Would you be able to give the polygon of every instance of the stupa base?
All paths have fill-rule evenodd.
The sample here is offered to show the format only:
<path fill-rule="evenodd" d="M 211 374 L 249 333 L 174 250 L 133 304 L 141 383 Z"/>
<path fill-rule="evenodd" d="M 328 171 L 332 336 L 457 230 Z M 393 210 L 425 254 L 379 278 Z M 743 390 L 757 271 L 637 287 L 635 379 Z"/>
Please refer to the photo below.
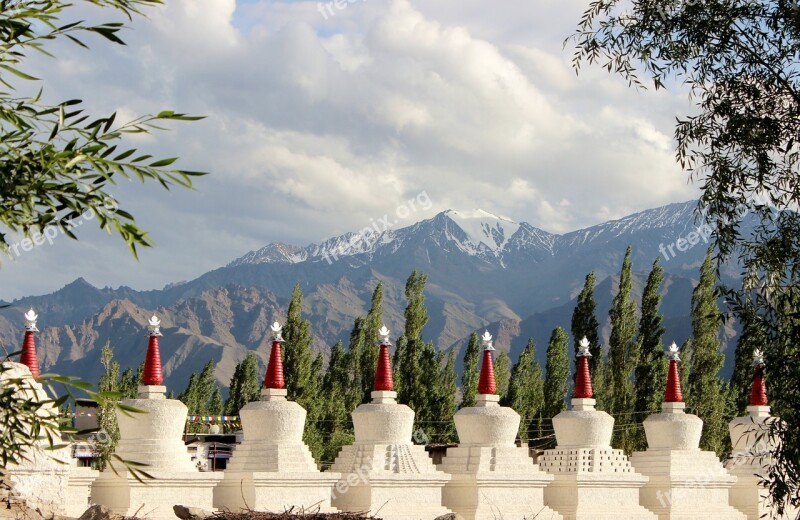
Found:
<path fill-rule="evenodd" d="M 339 474 L 314 472 L 298 473 L 280 473 L 264 472 L 230 473 L 226 471 L 223 479 L 214 491 L 214 507 L 235 512 L 247 510 L 275 512 L 283 512 L 293 507 L 293 512 L 318 512 L 327 513 L 336 511 L 331 505 L 332 488 L 339 479 Z"/>
<path fill-rule="evenodd" d="M 213 511 L 213 497 L 214 489 L 223 477 L 222 473 L 148 471 L 155 479 L 142 478 L 141 482 L 126 471 L 119 471 L 119 476 L 110 470 L 105 470 L 92 485 L 92 502 L 106 506 L 114 513 L 126 516 L 136 516 L 153 520 L 175 520 L 173 505 L 184 505 Z"/>
<path fill-rule="evenodd" d="M 334 488 L 332 506 L 344 512 L 364 512 L 388 520 L 414 520 L 434 518 L 452 512 L 442 505 L 442 489 L 449 478 L 442 473 L 425 474 L 373 475 L 357 473 L 352 473 L 343 477 Z"/>
<path fill-rule="evenodd" d="M 564 473 L 555 475 L 555 479 L 544 491 L 545 503 L 562 515 L 564 520 L 656 520 L 657 516 L 639 504 L 639 489 L 647 482 L 647 478 L 635 473 L 618 474 Z"/>
<path fill-rule="evenodd" d="M 66 501 L 64 504 L 65 515 L 69 517 L 80 517 L 90 506 L 89 499 L 91 495 L 91 490 L 93 482 L 98 478 L 99 472 L 86 467 L 71 467 L 70 469 Z"/>
<path fill-rule="evenodd" d="M 729 491 L 737 479 L 727 473 L 714 453 L 697 449 L 688 450 L 652 449 L 647 451 L 633 453 L 630 459 L 636 470 L 649 477 L 649 483 L 640 491 L 641 503 L 656 514 L 660 520 L 747 520 L 745 515 L 729 505 Z"/>
<path fill-rule="evenodd" d="M 533 518 L 545 520 L 561 520 L 562 516 L 544 504 L 544 488 L 553 478 L 532 468 L 531 474 L 509 474 L 490 472 L 482 473 L 477 475 L 453 474 L 442 492 L 442 501 L 444 506 L 461 516 L 465 520 L 494 520 L 500 518 Z"/>
<path fill-rule="evenodd" d="M 540 470 L 529 456 L 527 447 L 517 447 L 512 444 L 507 446 L 462 446 L 448 449 L 447 454 L 439 468 L 452 477 L 444 487 L 442 501 L 443 505 L 462 516 L 466 520 L 494 520 L 498 518 L 535 518 L 561 520 L 561 515 L 544 505 L 544 488 L 554 480 L 552 476 Z M 476 410 L 491 410 L 491 407 Z"/>

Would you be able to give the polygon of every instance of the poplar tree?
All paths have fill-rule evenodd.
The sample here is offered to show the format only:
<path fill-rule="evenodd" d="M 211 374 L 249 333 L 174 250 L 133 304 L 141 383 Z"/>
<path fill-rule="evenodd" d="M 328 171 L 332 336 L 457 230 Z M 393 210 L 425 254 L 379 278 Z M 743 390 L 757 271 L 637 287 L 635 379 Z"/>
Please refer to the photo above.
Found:
<path fill-rule="evenodd" d="M 370 309 L 363 322 L 364 338 L 363 348 L 359 365 L 361 373 L 360 379 L 363 395 L 361 402 L 369 402 L 375 373 L 377 367 L 378 351 L 377 343 L 379 339 L 378 331 L 383 324 L 383 287 L 382 282 L 379 282 L 372 294 Z"/>
<path fill-rule="evenodd" d="M 105 396 L 98 404 L 98 426 L 101 432 L 105 431 L 107 442 L 96 442 L 96 448 L 99 455 L 96 465 L 96 469 L 101 470 L 105 469 L 111 457 L 120 438 L 120 434 L 115 411 L 115 399 Z M 113 352 L 108 342 L 102 347 L 100 359 L 103 369 L 103 373 L 98 383 L 98 390 L 100 394 L 118 392 L 119 388 L 119 364 L 113 360 Z"/>
<path fill-rule="evenodd" d="M 495 367 L 494 367 L 497 391 L 497 394 L 501 400 L 505 398 L 508 392 L 510 382 L 511 370 L 511 361 L 509 355 L 505 352 L 500 352 L 495 361 Z"/>
<path fill-rule="evenodd" d="M 240 409 L 247 404 L 260 398 L 260 392 L 262 384 L 259 378 L 258 359 L 254 352 L 248 352 L 245 358 L 236 365 L 234 372 L 229 385 L 229 396 L 224 405 L 224 413 L 227 415 L 238 415 Z"/>
<path fill-rule="evenodd" d="M 426 372 L 425 383 L 429 391 L 430 398 L 427 404 L 429 425 L 426 430 L 434 442 L 441 443 L 455 441 L 457 437 L 453 420 L 453 416 L 456 411 L 456 403 L 457 391 L 455 365 L 455 352 L 451 350 L 447 357 L 446 363 L 442 367 L 443 355 L 440 351 L 433 356 L 434 364 Z M 428 343 L 426 350 L 430 358 L 430 350 L 434 348 L 432 343 Z"/>
<path fill-rule="evenodd" d="M 425 343 L 422 338 L 422 331 L 428 320 L 427 310 L 424 304 L 424 289 L 428 278 L 424 273 L 413 271 L 407 281 L 405 289 L 407 304 L 405 311 L 405 329 L 403 335 L 405 343 L 402 347 L 402 355 L 397 372 L 397 379 L 401 381 L 398 392 L 399 402 L 406 404 L 419 414 L 426 403 L 426 390 L 420 383 L 422 379 L 422 358 L 425 348 Z M 398 339 L 398 355 L 401 351 L 401 345 Z"/>
<path fill-rule="evenodd" d="M 693 355 L 693 344 L 691 336 L 680 346 L 680 357 L 681 361 L 679 367 L 680 377 L 682 385 L 682 390 L 684 401 L 688 403 L 690 401 L 691 389 L 688 384 L 691 371 Z"/>
<path fill-rule="evenodd" d="M 544 432 L 549 434 L 553 432 L 552 425 L 552 418 L 566 409 L 566 400 L 569 389 L 570 377 L 570 363 L 567 353 L 569 340 L 566 331 L 560 327 L 556 327 L 552 333 L 548 345 L 546 357 L 546 372 L 543 387 L 543 396 L 544 404 L 542 412 Z"/>
<path fill-rule="evenodd" d="M 221 391 L 218 383 L 215 383 L 209 400 L 208 411 L 210 415 L 215 416 L 219 415 L 223 415 L 223 410 L 224 406 Z"/>
<path fill-rule="evenodd" d="M 394 387 L 398 397 L 404 394 L 405 381 L 404 380 L 405 368 L 404 359 L 405 361 L 408 342 L 404 333 L 398 337 L 396 342 L 395 351 L 392 357 L 392 361 L 394 378 Z"/>
<path fill-rule="evenodd" d="M 540 422 L 544 405 L 544 393 L 541 367 L 535 357 L 535 343 L 531 337 L 511 370 L 511 379 L 507 396 L 502 404 L 513 408 L 520 416 L 519 437 L 523 442 L 527 442 L 529 438 L 540 436 Z"/>
<path fill-rule="evenodd" d="M 660 306 L 662 298 L 659 289 L 664 280 L 664 273 L 657 257 L 654 262 L 643 293 L 638 341 L 641 348 L 639 362 L 636 368 L 634 384 L 634 420 L 637 424 L 641 423 L 651 414 L 659 412 L 665 389 L 668 366 L 665 359 L 662 338 L 665 331 Z M 644 429 L 640 427 L 633 431 L 631 451 L 639 451 L 648 448 Z"/>
<path fill-rule="evenodd" d="M 364 317 L 357 317 L 354 321 L 353 329 L 351 331 L 346 359 L 349 375 L 350 383 L 347 388 L 347 408 L 352 411 L 360 404 L 369 401 L 369 394 L 367 390 L 371 392 L 374 379 L 374 371 L 371 378 L 362 367 L 362 362 L 365 356 L 365 352 L 370 349 L 369 345 L 365 345 Z"/>
<path fill-rule="evenodd" d="M 631 378 L 638 361 L 638 344 L 635 339 L 636 329 L 636 304 L 632 298 L 632 278 L 631 247 L 627 246 L 620 274 L 619 287 L 610 310 L 611 325 L 606 382 L 608 398 L 608 411 L 615 419 L 615 431 L 612 443 L 614 447 L 630 452 L 633 425 L 631 413 L 634 411 Z"/>
<path fill-rule="evenodd" d="M 178 399 L 186 405 L 188 410 L 188 415 L 211 415 L 212 397 L 217 386 L 213 373 L 214 371 L 214 360 L 209 360 L 204 366 L 199 373 L 193 372 L 190 377 L 187 387 L 179 394 Z M 198 423 L 191 423 L 188 428 L 188 432 L 195 433 L 204 431 L 205 426 Z"/>
<path fill-rule="evenodd" d="M 607 399 L 605 388 L 605 365 L 603 355 L 603 347 L 600 341 L 599 326 L 596 316 L 596 303 L 594 297 L 595 284 L 596 282 L 594 270 L 586 276 L 584 285 L 577 298 L 571 321 L 571 330 L 572 334 L 576 367 L 577 368 L 577 354 L 579 350 L 579 343 L 585 336 L 590 344 L 590 354 L 589 363 L 595 397 L 599 409 L 603 409 L 606 405 Z M 578 371 L 576 369 L 573 373 L 573 383 Z"/>
<path fill-rule="evenodd" d="M 473 332 L 470 336 L 463 360 L 463 372 L 461 377 L 462 391 L 462 399 L 460 407 L 470 407 L 475 405 L 475 398 L 477 391 L 479 379 L 480 341 L 477 332 Z"/>
<path fill-rule="evenodd" d="M 324 464 L 332 462 L 342 446 L 349 443 L 354 435 L 350 419 L 351 408 L 348 400 L 351 393 L 351 369 L 347 353 L 339 340 L 332 348 L 327 370 L 322 381 L 321 390 L 322 411 L 319 418 L 321 436 L 323 440 L 322 451 L 319 458 Z"/>
<path fill-rule="evenodd" d="M 312 369 L 313 357 L 311 349 L 311 342 L 310 323 L 302 317 L 302 292 L 298 283 L 294 287 L 287 314 L 287 319 L 282 332 L 284 340 L 283 345 L 283 361 L 288 399 L 296 402 L 307 409 L 312 405 L 311 401 L 314 391 L 312 384 Z"/>
<path fill-rule="evenodd" d="M 692 350 L 691 371 L 689 378 L 690 393 L 687 408 L 703 420 L 704 424 L 700 447 L 704 450 L 714 451 L 721 456 L 727 448 L 727 423 L 725 419 L 726 401 L 725 388 L 718 374 L 724 363 L 724 357 L 720 349 L 719 331 L 721 323 L 721 315 L 717 302 L 718 294 L 712 254 L 713 250 L 709 248 L 700 271 L 700 281 L 693 291 L 692 298 Z"/>
<path fill-rule="evenodd" d="M 137 368 L 135 372 L 129 367 L 124 370 L 120 377 L 118 387 L 118 391 L 120 395 L 120 399 L 133 399 L 137 398 L 138 392 L 138 388 L 142 383 L 142 377 L 144 366 L 144 361 Z"/>

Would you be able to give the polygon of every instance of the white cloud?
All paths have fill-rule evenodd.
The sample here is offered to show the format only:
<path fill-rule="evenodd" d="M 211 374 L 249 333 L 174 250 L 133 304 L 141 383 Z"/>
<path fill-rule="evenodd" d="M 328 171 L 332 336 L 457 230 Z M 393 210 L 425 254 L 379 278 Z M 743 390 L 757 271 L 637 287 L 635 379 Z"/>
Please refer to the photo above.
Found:
<path fill-rule="evenodd" d="M 594 68 L 584 69 L 578 78 L 570 67 L 571 48 L 562 49 L 563 38 L 572 31 L 585 2 L 511 0 L 490 8 L 475 0 L 369 0 L 351 3 L 326 19 L 318 11 L 318 2 L 206 0 L 173 0 L 125 33 L 128 47 L 110 46 L 93 40 L 91 52 L 68 45 L 54 45 L 58 61 L 36 59 L 33 71 L 46 78 L 48 99 L 83 97 L 98 115 L 115 109 L 126 116 L 170 108 L 208 116 L 203 122 L 174 125 L 175 130 L 133 144 L 163 156 L 181 155 L 181 167 L 211 171 L 213 175 L 197 180 L 197 192 L 164 192 L 153 186 L 123 183 L 117 195 L 159 243 L 156 251 L 143 252 L 140 264 L 127 259 L 122 243 L 89 233 L 81 243 L 49 247 L 2 269 L 6 297 L 50 290 L 90 271 L 92 283 L 150 288 L 197 275 L 272 240 L 303 244 L 360 227 L 424 189 L 434 204 L 427 216 L 446 208 L 482 208 L 553 231 L 566 231 L 656 205 L 689 198 L 695 193 L 675 164 L 671 135 L 674 116 L 689 109 L 682 92 L 635 93 L 621 80 Z"/>

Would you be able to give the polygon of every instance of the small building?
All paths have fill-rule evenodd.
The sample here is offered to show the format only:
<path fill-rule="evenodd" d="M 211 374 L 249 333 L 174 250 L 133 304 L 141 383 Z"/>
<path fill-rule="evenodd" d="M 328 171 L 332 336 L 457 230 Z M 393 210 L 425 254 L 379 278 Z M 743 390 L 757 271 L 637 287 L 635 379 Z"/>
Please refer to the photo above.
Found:
<path fill-rule="evenodd" d="M 237 443 L 237 434 L 188 434 L 183 438 L 188 450 L 200 471 L 224 471 Z"/>

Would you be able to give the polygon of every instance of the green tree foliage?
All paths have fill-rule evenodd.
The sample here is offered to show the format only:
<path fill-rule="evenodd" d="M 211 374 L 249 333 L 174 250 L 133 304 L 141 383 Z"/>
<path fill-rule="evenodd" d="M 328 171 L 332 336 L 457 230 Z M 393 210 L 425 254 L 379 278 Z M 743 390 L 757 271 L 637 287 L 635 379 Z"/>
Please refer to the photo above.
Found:
<path fill-rule="evenodd" d="M 768 340 L 766 354 L 785 352 L 784 304 L 798 301 L 800 290 L 800 214 L 796 211 L 800 197 L 798 142 L 800 135 L 800 70 L 796 65 L 800 46 L 800 8 L 796 1 L 725 1 L 681 2 L 600 0 L 591 2 L 574 35 L 576 69 L 584 62 L 597 63 L 627 79 L 630 85 L 645 86 L 639 76 L 649 77 L 656 89 L 675 83 L 691 91 L 694 104 L 676 123 L 677 159 L 702 188 L 699 206 L 713 229 L 718 262 L 733 260 L 745 268 L 741 289 L 727 293 L 736 313 L 747 310 L 743 303 L 754 298 L 758 312 L 763 318 Z M 791 477 L 800 473 L 800 435 L 788 427 L 774 454 L 776 465 L 770 479 L 770 497 L 782 507 L 788 499 L 800 504 L 800 479 Z M 800 381 L 800 364 L 781 361 L 780 370 L 794 371 L 790 380 Z M 800 415 L 800 399 L 785 403 L 790 415 Z M 751 234 L 751 222 L 757 223 Z"/>
<path fill-rule="evenodd" d="M 590 359 L 590 367 L 593 367 L 595 359 L 602 357 L 601 345 L 599 338 L 598 329 L 599 325 L 596 316 L 596 303 L 594 298 L 595 280 L 594 270 L 586 276 L 584 285 L 576 300 L 576 306 L 571 319 L 571 330 L 573 338 L 574 348 L 574 354 L 577 355 L 579 348 L 579 343 L 583 337 L 587 338 L 590 344 L 590 352 L 592 356 Z"/>
<path fill-rule="evenodd" d="M 457 385 L 457 376 L 455 370 L 455 352 L 451 350 L 447 357 L 447 361 L 443 364 L 443 353 L 437 352 L 432 357 L 433 343 L 427 343 L 425 351 L 426 357 L 429 361 L 425 364 L 431 368 L 425 370 L 424 380 L 430 389 L 427 406 L 428 411 L 427 416 L 429 423 L 425 429 L 431 441 L 439 443 L 456 441 L 457 437 L 453 420 L 453 416 L 456 411 Z"/>
<path fill-rule="evenodd" d="M 113 350 L 107 342 L 101 351 L 100 361 L 103 371 L 98 383 L 98 393 L 89 395 L 95 398 L 98 405 L 98 423 L 97 448 L 99 455 L 94 467 L 101 470 L 106 468 L 120 439 L 120 434 L 115 410 L 119 407 L 119 401 L 125 399 L 135 399 L 138 395 L 138 387 L 141 383 L 144 363 L 140 364 L 135 373 L 131 368 L 127 368 L 120 375 L 120 366 L 113 358 Z"/>
<path fill-rule="evenodd" d="M 542 411 L 544 407 L 544 391 L 541 367 L 535 358 L 535 343 L 530 337 L 527 344 L 512 369 L 508 395 L 502 404 L 513 408 L 520 416 L 519 437 L 525 443 L 531 438 L 541 437 L 541 425 Z"/>
<path fill-rule="evenodd" d="M 608 411 L 615 419 L 614 447 L 630 452 L 636 425 L 633 421 L 632 414 L 634 410 L 633 391 L 631 376 L 638 362 L 638 343 L 635 338 L 636 332 L 636 304 L 632 297 L 632 279 L 631 246 L 627 247 L 622 266 L 618 291 L 614 298 L 610 311 L 611 325 L 606 381 L 608 396 Z"/>
<path fill-rule="evenodd" d="M 596 303 L 594 298 L 595 280 L 595 275 L 593 271 L 586 276 L 584 285 L 577 298 L 571 321 L 571 329 L 574 347 L 574 353 L 577 354 L 579 343 L 585 336 L 590 344 L 590 373 L 593 381 L 595 398 L 598 406 L 601 410 L 606 406 L 607 398 L 605 394 L 605 367 L 603 355 L 603 349 L 598 330 L 599 326 L 596 316 Z M 573 382 L 577 372 L 573 371 Z M 574 360 L 577 364 L 577 356 Z"/>
<path fill-rule="evenodd" d="M 209 402 L 209 411 L 210 415 L 222 415 L 224 410 L 224 405 L 221 392 L 219 385 L 215 383 Z"/>
<path fill-rule="evenodd" d="M 135 372 L 130 368 L 126 368 L 120 376 L 118 387 L 118 391 L 120 395 L 120 399 L 133 399 L 137 397 L 138 393 L 138 388 L 142 383 L 142 377 L 144 366 L 144 361 L 137 368 Z"/>
<path fill-rule="evenodd" d="M 543 431 L 549 435 L 553 432 L 551 419 L 566 409 L 566 398 L 569 390 L 570 376 L 570 362 L 567 354 L 569 338 L 565 330 L 558 326 L 552 333 L 548 345 L 546 357 L 546 371 L 543 389 L 544 406 L 542 412 L 544 418 Z M 554 442 L 548 444 L 554 445 Z"/>
<path fill-rule="evenodd" d="M 316 356 L 311 365 L 310 371 L 308 399 L 309 404 L 306 408 L 307 412 L 307 424 L 304 433 L 304 438 L 312 453 L 316 460 L 320 461 L 325 449 L 325 444 L 323 435 L 321 418 L 325 411 L 325 399 L 321 392 L 322 382 L 323 384 L 325 360 L 321 353 Z"/>
<path fill-rule="evenodd" d="M 332 347 L 328 366 L 322 381 L 321 394 L 324 405 L 319 417 L 319 426 L 323 441 L 323 449 L 319 459 L 325 464 L 332 463 L 345 441 L 353 438 L 353 432 L 350 414 L 354 408 L 350 408 L 349 400 L 351 385 L 351 372 L 348 355 L 340 340 Z"/>
<path fill-rule="evenodd" d="M 477 391 L 479 379 L 480 345 L 480 341 L 477 332 L 473 332 L 470 336 L 463 360 L 463 372 L 461 377 L 462 395 L 461 407 L 470 407 L 475 405 L 475 398 Z"/>
<path fill-rule="evenodd" d="M 734 371 L 731 380 L 731 387 L 736 405 L 737 415 L 744 415 L 749 402 L 752 378 L 754 373 L 753 364 L 753 357 L 755 350 L 765 351 L 767 346 L 767 336 L 763 322 L 753 306 L 751 304 L 738 315 L 741 323 L 742 330 L 737 340 L 735 355 Z"/>
<path fill-rule="evenodd" d="M 422 338 L 422 331 L 428 320 L 427 311 L 424 304 L 424 290 L 427 280 L 425 273 L 414 271 L 408 278 L 405 289 L 407 304 L 405 311 L 405 325 L 403 334 L 398 339 L 394 359 L 394 380 L 399 402 L 406 404 L 415 411 L 416 432 L 420 430 L 426 435 L 418 437 L 434 442 L 443 442 L 456 438 L 452 421 L 457 393 L 454 354 L 448 357 L 446 364 L 442 353 L 436 349 L 432 342 L 425 342 Z"/>
<path fill-rule="evenodd" d="M 312 339 L 308 320 L 302 318 L 302 300 L 303 296 L 299 284 L 294 286 L 288 310 L 286 323 L 283 327 L 283 334 L 284 340 L 283 347 L 284 367 L 288 399 L 293 400 L 307 409 L 314 394 L 312 378 L 312 370 L 313 356 L 311 348 Z"/>
<path fill-rule="evenodd" d="M 392 358 L 393 371 L 394 377 L 394 387 L 399 397 L 403 392 L 405 367 L 404 365 L 404 361 L 407 355 L 408 343 L 405 334 L 401 334 L 396 343 L 395 353 Z"/>
<path fill-rule="evenodd" d="M 222 406 L 211 399 L 216 399 L 215 392 L 219 390 L 219 386 L 214 377 L 214 364 L 213 360 L 209 360 L 199 373 L 193 372 L 191 375 L 187 386 L 181 394 L 177 398 L 187 406 L 189 415 L 220 415 Z M 192 433 L 204 433 L 206 429 L 205 425 L 198 423 L 191 423 L 187 430 Z M 212 413 L 213 407 L 219 406 L 220 413 Z"/>
<path fill-rule="evenodd" d="M 351 331 L 347 357 L 348 371 L 350 375 L 346 399 L 347 399 L 346 407 L 350 410 L 354 409 L 360 404 L 364 402 L 369 402 L 369 398 L 374 382 L 374 371 L 371 377 L 367 375 L 365 370 L 362 370 L 362 364 L 366 356 L 365 352 L 371 348 L 365 344 L 365 338 L 364 317 L 357 317 L 354 321 L 354 325 Z"/>
<path fill-rule="evenodd" d="M 95 465 L 100 471 L 105 469 L 120 439 L 120 433 L 115 411 L 114 399 L 108 399 L 98 403 L 98 423 L 99 431 L 106 433 L 97 438 L 96 448 L 99 455 Z M 119 391 L 119 375 L 120 367 L 118 363 L 113 360 L 113 351 L 107 342 L 101 350 L 100 362 L 103 368 L 103 372 L 98 383 L 98 391 L 102 393 L 115 393 Z M 100 442 L 101 436 L 104 442 Z"/>
<path fill-rule="evenodd" d="M 662 324 L 663 318 L 659 310 L 662 298 L 659 289 L 664 280 L 663 270 L 657 257 L 654 262 L 643 292 L 641 318 L 639 324 L 638 342 L 641 348 L 639 362 L 635 371 L 634 392 L 634 421 L 641 423 L 651 414 L 659 412 L 665 389 L 668 366 L 665 359 L 662 338 L 665 330 Z M 643 428 L 637 428 L 633 433 L 632 451 L 640 451 L 647 449 L 647 443 Z"/>
<path fill-rule="evenodd" d="M 795 360 L 800 359 L 800 293 L 793 291 L 786 291 L 774 296 L 769 306 L 760 303 L 758 307 L 773 309 L 761 318 L 777 326 L 767 328 L 769 348 L 766 352 L 766 365 L 765 374 L 772 411 L 782 420 L 772 422 L 769 434 L 770 440 L 777 443 L 777 449 L 772 453 L 776 458 L 776 463 L 770 466 L 765 476 L 770 483 L 769 488 L 773 500 L 782 505 L 788 504 L 794 507 L 800 507 L 800 494 L 793 491 L 800 487 L 800 475 L 798 471 L 798 460 L 800 460 L 800 432 L 797 427 L 800 422 L 800 412 L 796 403 L 800 403 L 800 379 L 797 374 L 797 364 Z"/>
<path fill-rule="evenodd" d="M 709 249 L 700 270 L 700 279 L 692 294 L 692 349 L 691 370 L 688 383 L 689 389 L 688 409 L 704 421 L 701 448 L 723 454 L 728 449 L 726 410 L 726 400 L 725 387 L 718 374 L 724 363 L 719 334 L 722 317 L 717 302 L 718 294 L 711 247 Z"/>
<path fill-rule="evenodd" d="M 259 375 L 258 358 L 253 352 L 248 352 L 244 359 L 237 364 L 229 385 L 229 395 L 224 405 L 224 415 L 238 415 L 242 407 L 251 402 L 256 401 L 260 398 L 260 392 L 262 383 L 259 379 Z"/>
<path fill-rule="evenodd" d="M 404 342 L 398 341 L 397 355 L 401 355 L 396 371 L 396 378 L 399 383 L 398 388 L 398 398 L 400 402 L 409 406 L 419 414 L 424 412 L 427 389 L 421 384 L 423 373 L 423 355 L 426 349 L 426 345 L 421 336 L 423 328 L 428 321 L 427 309 L 424 304 L 424 290 L 428 277 L 423 273 L 415 271 L 408 278 L 405 289 L 407 304 L 405 311 L 405 329 L 403 334 Z M 433 365 L 429 358 L 428 365 Z M 430 348 L 427 356 L 430 358 Z"/>
<path fill-rule="evenodd" d="M 682 387 L 682 391 L 685 403 L 686 402 L 690 401 L 691 388 L 688 386 L 691 371 L 694 349 L 692 339 L 690 336 L 681 346 L 680 351 L 680 357 L 681 361 L 679 366 L 679 370 Z"/>
<path fill-rule="evenodd" d="M 499 352 L 495 361 L 495 374 L 497 390 L 497 395 L 500 396 L 501 400 L 506 398 L 510 386 L 511 368 L 511 361 L 507 352 Z"/>
<path fill-rule="evenodd" d="M 379 339 L 378 331 L 383 324 L 383 283 L 379 282 L 372 294 L 370 309 L 363 323 L 364 333 L 364 348 L 361 355 L 359 366 L 361 373 L 362 403 L 368 402 L 371 394 L 377 363 L 379 350 L 376 346 Z"/>
<path fill-rule="evenodd" d="M 119 208 L 108 188 L 122 179 L 136 179 L 155 182 L 167 188 L 177 185 L 191 187 L 191 179 L 203 173 L 170 169 L 176 158 L 157 159 L 147 153 L 125 145 L 124 134 L 145 134 L 157 129 L 167 121 L 185 121 L 199 118 L 168 111 L 119 122 L 116 113 L 99 117 L 90 116 L 78 98 L 53 105 L 43 102 L 43 82 L 25 72 L 25 63 L 31 52 L 48 54 L 44 47 L 52 41 L 69 39 L 83 47 L 82 37 L 90 33 L 121 45 L 124 25 L 116 22 L 93 25 L 82 21 L 73 21 L 72 11 L 81 4 L 113 9 L 130 19 L 143 13 L 139 9 L 160 4 L 161 0 L 87 0 L 73 4 L 58 0 L 25 0 L 4 3 L 0 9 L 0 66 L 0 80 L 4 88 L 0 96 L 0 140 L 2 179 L 0 186 L 0 224 L 8 230 L 38 240 L 45 234 L 45 228 L 52 227 L 73 239 L 74 219 L 91 212 L 102 229 L 120 234 L 135 256 L 137 246 L 150 246 L 151 242 L 146 233 L 137 226 L 131 214 Z M 11 252 L 7 233 L 0 232 L 0 251 Z M 61 21 L 68 17 L 72 23 Z"/>

